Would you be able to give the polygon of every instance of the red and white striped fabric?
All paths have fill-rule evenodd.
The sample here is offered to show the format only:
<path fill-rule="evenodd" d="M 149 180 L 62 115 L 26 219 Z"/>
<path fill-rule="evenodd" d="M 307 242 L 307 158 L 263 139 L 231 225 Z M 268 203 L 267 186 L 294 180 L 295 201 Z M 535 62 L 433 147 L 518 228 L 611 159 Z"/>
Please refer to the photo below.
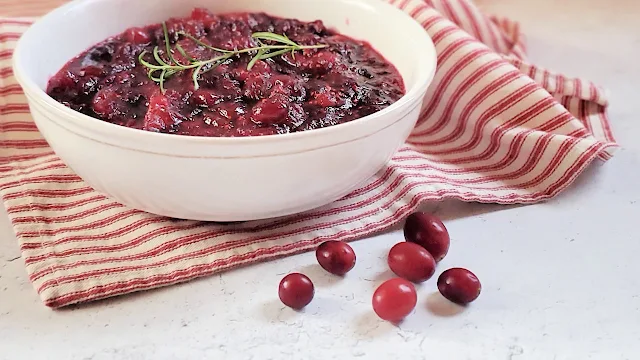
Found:
<path fill-rule="evenodd" d="M 10 61 L 12 47 L 30 21 L 5 19 L 0 22 L 0 192 L 18 238 L 30 279 L 47 306 L 56 307 L 177 283 L 259 261 L 265 261 L 307 250 L 328 239 L 354 240 L 386 229 L 400 221 L 422 202 L 453 198 L 468 201 L 504 203 L 532 203 L 552 197 L 569 185 L 593 159 L 609 159 L 615 146 L 606 113 L 607 100 L 603 91 L 590 82 L 551 73 L 526 63 L 524 42 L 515 22 L 485 16 L 468 0 L 397 0 L 392 2 L 412 15 L 433 37 L 439 56 L 439 68 L 422 117 L 408 142 L 385 168 L 360 189 L 324 208 L 287 218 L 223 226 L 209 223 L 169 219 L 126 208 L 90 188 L 59 160 L 40 136 L 30 117 L 24 96 L 12 76 Z"/>

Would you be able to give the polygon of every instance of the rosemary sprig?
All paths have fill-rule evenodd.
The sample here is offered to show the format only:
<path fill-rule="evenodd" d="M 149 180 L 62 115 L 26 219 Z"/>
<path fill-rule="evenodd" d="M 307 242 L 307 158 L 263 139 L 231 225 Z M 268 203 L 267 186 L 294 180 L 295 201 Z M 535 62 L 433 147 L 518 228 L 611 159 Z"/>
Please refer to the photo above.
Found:
<path fill-rule="evenodd" d="M 199 88 L 198 80 L 202 74 L 213 69 L 229 59 L 242 54 L 255 53 L 247 66 L 248 71 L 252 69 L 258 61 L 267 59 L 289 53 L 295 58 L 295 52 L 307 49 L 317 49 L 326 47 L 328 45 L 300 45 L 290 39 L 286 36 L 268 32 L 261 32 L 253 33 L 252 36 L 260 46 L 250 48 L 230 50 L 220 49 L 207 44 L 193 36 L 184 32 L 177 32 L 178 36 L 183 36 L 193 41 L 198 45 L 214 51 L 221 54 L 209 59 L 201 60 L 193 58 L 178 44 L 172 49 L 166 24 L 162 24 L 165 46 L 165 54 L 168 59 L 164 59 L 161 55 L 159 46 L 155 46 L 151 54 L 155 60 L 155 64 L 145 60 L 145 56 L 150 53 L 145 50 L 138 57 L 139 63 L 148 69 L 148 77 L 153 81 L 159 84 L 161 91 L 165 93 L 165 84 L 166 80 L 177 73 L 188 70 L 192 70 L 192 77 L 195 90 Z M 186 65 L 180 62 L 174 56 L 176 51 L 189 61 Z M 269 41 L 273 44 L 266 44 L 262 41 Z"/>

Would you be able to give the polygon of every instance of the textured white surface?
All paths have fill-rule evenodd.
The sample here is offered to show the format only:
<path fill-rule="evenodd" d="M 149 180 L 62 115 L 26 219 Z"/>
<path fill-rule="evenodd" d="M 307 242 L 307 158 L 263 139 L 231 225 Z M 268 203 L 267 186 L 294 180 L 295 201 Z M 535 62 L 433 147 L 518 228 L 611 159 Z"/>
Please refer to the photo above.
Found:
<path fill-rule="evenodd" d="M 319 270 L 312 252 L 176 286 L 57 311 L 44 308 L 28 281 L 6 215 L 0 215 L 0 359 L 329 359 L 333 358 L 482 360 L 563 359 L 637 359 L 640 353 L 640 233 L 637 226 L 640 215 L 640 131 L 638 96 L 640 45 L 640 3 L 633 1 L 572 0 L 568 1 L 482 0 L 483 8 L 521 20 L 528 37 L 531 60 L 550 69 L 591 79 L 612 90 L 610 114 L 621 149 L 610 163 L 593 165 L 570 190 L 548 203 L 525 207 L 507 207 L 450 202 L 427 205 L 445 218 L 453 239 L 450 255 L 442 262 L 436 275 L 449 266 L 464 266 L 474 271 L 484 284 L 482 296 L 471 307 L 459 313 L 435 296 L 435 278 L 420 287 L 417 311 L 398 327 L 377 320 L 370 309 L 370 298 L 376 285 L 389 276 L 385 262 L 387 249 L 403 237 L 398 231 L 353 243 L 359 259 L 354 271 L 340 281 Z M 277 283 L 289 271 L 303 271 L 316 282 L 316 299 L 300 314 L 283 308 L 277 299 Z"/>

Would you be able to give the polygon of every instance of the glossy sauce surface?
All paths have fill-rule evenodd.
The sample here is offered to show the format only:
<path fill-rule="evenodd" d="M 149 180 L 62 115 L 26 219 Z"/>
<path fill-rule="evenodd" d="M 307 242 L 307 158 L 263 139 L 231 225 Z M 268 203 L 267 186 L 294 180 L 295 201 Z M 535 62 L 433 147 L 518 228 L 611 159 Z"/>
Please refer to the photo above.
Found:
<path fill-rule="evenodd" d="M 158 85 L 147 76 L 147 69 L 139 63 L 138 56 L 144 51 L 150 53 L 159 45 L 161 57 L 165 58 L 164 33 L 160 24 L 130 29 L 90 48 L 71 61 L 49 80 L 47 91 L 54 99 L 79 112 L 115 124 L 149 131 L 187 135 L 228 137 L 279 134 L 315 129 L 344 123 L 384 109 L 404 95 L 404 84 L 397 70 L 368 44 L 339 34 L 327 28 L 319 21 L 309 23 L 296 20 L 276 18 L 262 13 L 247 13 L 216 15 L 202 9 L 195 9 L 189 18 L 170 19 L 166 22 L 171 46 L 179 44 L 190 57 L 201 61 L 221 55 L 178 33 L 184 32 L 211 46 L 228 50 L 250 48 L 260 45 L 250 36 L 258 31 L 285 35 L 300 45 L 328 45 L 320 49 L 308 49 L 258 61 L 251 70 L 246 70 L 253 54 L 236 55 L 218 66 L 200 75 L 199 89 L 195 89 L 191 70 L 182 71 L 170 77 L 165 83 L 166 93 L 162 93 Z M 175 53 L 176 60 L 188 62 L 181 54 Z"/>

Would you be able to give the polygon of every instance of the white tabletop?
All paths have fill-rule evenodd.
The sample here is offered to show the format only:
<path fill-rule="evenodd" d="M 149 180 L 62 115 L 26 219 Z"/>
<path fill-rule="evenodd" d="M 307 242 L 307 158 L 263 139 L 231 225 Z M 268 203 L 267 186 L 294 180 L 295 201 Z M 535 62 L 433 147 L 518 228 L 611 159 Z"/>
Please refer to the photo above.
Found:
<path fill-rule="evenodd" d="M 398 327 L 377 319 L 371 309 L 371 295 L 376 285 L 389 276 L 385 259 L 389 247 L 403 238 L 398 231 L 353 243 L 359 262 L 345 280 L 338 280 L 319 269 L 312 252 L 166 288 L 55 311 L 43 306 L 29 282 L 5 213 L 0 214 L 0 359 L 341 359 L 359 357 L 366 359 L 488 359 L 492 360 L 553 359 L 640 359 L 640 125 L 638 86 L 640 79 L 640 2 L 633 0 L 533 0 L 482 0 L 483 8 L 520 20 L 529 38 L 530 59 L 551 69 L 594 80 L 612 90 L 610 114 L 617 138 L 623 147 L 609 163 L 593 165 L 573 187 L 552 201 L 534 206 L 510 207 L 449 202 L 426 205 L 445 219 L 452 236 L 452 249 L 437 271 L 458 265 L 473 270 L 483 282 L 483 292 L 475 304 L 460 312 L 435 295 L 435 278 L 419 287 L 419 300 L 416 312 Z M 278 303 L 277 284 L 283 275 L 292 271 L 304 271 L 316 283 L 316 297 L 304 312 L 298 314 Z"/>

